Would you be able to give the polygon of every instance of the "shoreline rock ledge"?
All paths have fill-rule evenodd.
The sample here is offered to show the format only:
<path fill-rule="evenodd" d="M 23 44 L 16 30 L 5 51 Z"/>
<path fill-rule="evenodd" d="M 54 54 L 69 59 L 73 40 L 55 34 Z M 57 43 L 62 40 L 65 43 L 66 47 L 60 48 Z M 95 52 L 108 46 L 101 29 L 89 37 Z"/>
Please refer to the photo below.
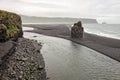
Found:
<path fill-rule="evenodd" d="M 23 36 L 22 25 L 21 17 L 18 15 L 14 13 L 9 12 L 0 10 L 0 80 L 47 80 L 46 78 L 45 65 L 43 57 L 40 51 L 41 47 L 42 47 L 41 43 L 36 42 L 38 41 L 28 39 L 21 37 Z"/>

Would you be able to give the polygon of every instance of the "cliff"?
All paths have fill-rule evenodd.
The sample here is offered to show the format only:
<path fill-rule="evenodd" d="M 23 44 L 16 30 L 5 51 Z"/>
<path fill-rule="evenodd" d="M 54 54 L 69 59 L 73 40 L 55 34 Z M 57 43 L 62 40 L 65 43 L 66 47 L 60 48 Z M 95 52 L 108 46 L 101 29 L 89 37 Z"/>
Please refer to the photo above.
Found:
<path fill-rule="evenodd" d="M 23 34 L 22 27 L 22 21 L 20 16 L 14 13 L 9 12 L 0 10 L 0 80 L 46 80 L 45 64 L 41 53 L 40 50 L 42 46 L 41 47 L 41 43 L 39 43 L 36 41 L 23 38 L 22 39 Z"/>
<path fill-rule="evenodd" d="M 0 11 L 0 33 L 1 37 L 0 35 L 0 41 L 5 41 L 10 39 L 14 39 L 12 38 L 17 39 L 18 37 L 22 37 L 23 34 L 22 29 L 22 21 L 20 16 L 14 13 L 1 10 Z"/>

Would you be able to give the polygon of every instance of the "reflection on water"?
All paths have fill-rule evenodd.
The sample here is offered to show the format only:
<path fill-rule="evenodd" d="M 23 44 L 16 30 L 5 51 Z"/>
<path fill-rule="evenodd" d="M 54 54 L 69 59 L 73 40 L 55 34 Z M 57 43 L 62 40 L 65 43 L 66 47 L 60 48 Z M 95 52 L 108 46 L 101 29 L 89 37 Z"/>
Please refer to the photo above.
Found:
<path fill-rule="evenodd" d="M 95 51 L 85 47 L 77 44 L 75 43 L 64 39 L 52 37 L 40 35 L 38 34 L 25 32 L 24 35 L 27 38 L 34 39 L 39 41 L 43 43 L 43 47 L 41 52 L 42 52 L 45 61 L 46 67 L 47 75 L 50 79 L 48 80 L 120 80 L 120 63 L 114 60 Z M 38 37 L 33 37 L 33 36 L 37 36 Z"/>

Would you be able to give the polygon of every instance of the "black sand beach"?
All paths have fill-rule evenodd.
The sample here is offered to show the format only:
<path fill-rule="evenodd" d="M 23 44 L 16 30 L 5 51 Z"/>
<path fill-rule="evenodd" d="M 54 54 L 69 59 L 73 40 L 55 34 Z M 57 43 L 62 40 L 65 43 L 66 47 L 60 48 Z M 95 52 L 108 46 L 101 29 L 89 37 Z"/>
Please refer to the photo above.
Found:
<path fill-rule="evenodd" d="M 70 37 L 70 31 L 68 27 L 66 26 L 68 25 L 62 24 L 25 24 L 22 26 L 28 27 L 32 27 L 35 29 L 33 30 L 27 30 L 27 32 L 33 32 L 45 35 L 51 36 L 58 37 L 70 40 L 79 44 L 83 45 L 99 52 L 114 59 L 118 61 L 120 61 L 120 47 L 119 43 L 120 45 L 120 40 L 111 38 L 103 37 L 91 34 L 85 33 L 84 32 L 84 37 L 81 39 L 74 39 Z"/>

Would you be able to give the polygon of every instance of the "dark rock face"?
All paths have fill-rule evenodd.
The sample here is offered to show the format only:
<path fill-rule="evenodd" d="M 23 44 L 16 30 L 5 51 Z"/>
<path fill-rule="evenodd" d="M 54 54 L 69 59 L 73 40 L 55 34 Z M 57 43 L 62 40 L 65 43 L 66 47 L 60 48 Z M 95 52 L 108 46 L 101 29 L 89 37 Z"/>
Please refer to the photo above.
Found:
<path fill-rule="evenodd" d="M 22 24 L 21 17 L 18 15 L 14 13 L 9 12 L 0 10 L 0 41 L 5 41 L 12 38 L 17 39 L 18 37 L 22 37 L 23 34 L 22 29 Z"/>
<path fill-rule="evenodd" d="M 16 52 L 11 54 L 13 55 L 8 55 L 8 58 L 4 57 L 5 55 L 6 54 L 1 55 L 0 58 L 1 59 L 0 64 L 1 62 L 0 69 L 0 80 L 47 80 L 46 78 L 45 65 L 42 54 L 41 54 L 40 50 L 42 46 L 41 47 L 41 43 L 39 43 L 36 41 L 23 38 L 19 38 L 16 45 L 15 51 Z M 3 44 L 2 42 L 0 45 L 1 48 L 3 45 L 7 45 L 8 44 L 7 50 L 11 49 L 11 48 L 13 44 L 8 41 Z M 5 49 L 0 48 L 1 49 L 5 52 L 7 53 L 7 51 L 5 51 Z"/>
<path fill-rule="evenodd" d="M 8 58 L 7 57 L 14 53 L 16 44 L 14 43 L 16 42 L 11 41 L 7 41 L 3 43 L 0 43 L 0 71 L 1 69 L 1 64 L 2 66 L 4 62 L 5 63 L 6 60 L 4 60 Z"/>
<path fill-rule="evenodd" d="M 74 38 L 82 38 L 83 36 L 84 29 L 83 29 L 81 21 L 79 21 L 79 22 L 74 24 L 74 25 L 71 29 L 71 37 Z"/>
<path fill-rule="evenodd" d="M 0 24 L 0 41 L 4 41 L 6 39 L 7 33 L 7 28 L 4 24 Z"/>

